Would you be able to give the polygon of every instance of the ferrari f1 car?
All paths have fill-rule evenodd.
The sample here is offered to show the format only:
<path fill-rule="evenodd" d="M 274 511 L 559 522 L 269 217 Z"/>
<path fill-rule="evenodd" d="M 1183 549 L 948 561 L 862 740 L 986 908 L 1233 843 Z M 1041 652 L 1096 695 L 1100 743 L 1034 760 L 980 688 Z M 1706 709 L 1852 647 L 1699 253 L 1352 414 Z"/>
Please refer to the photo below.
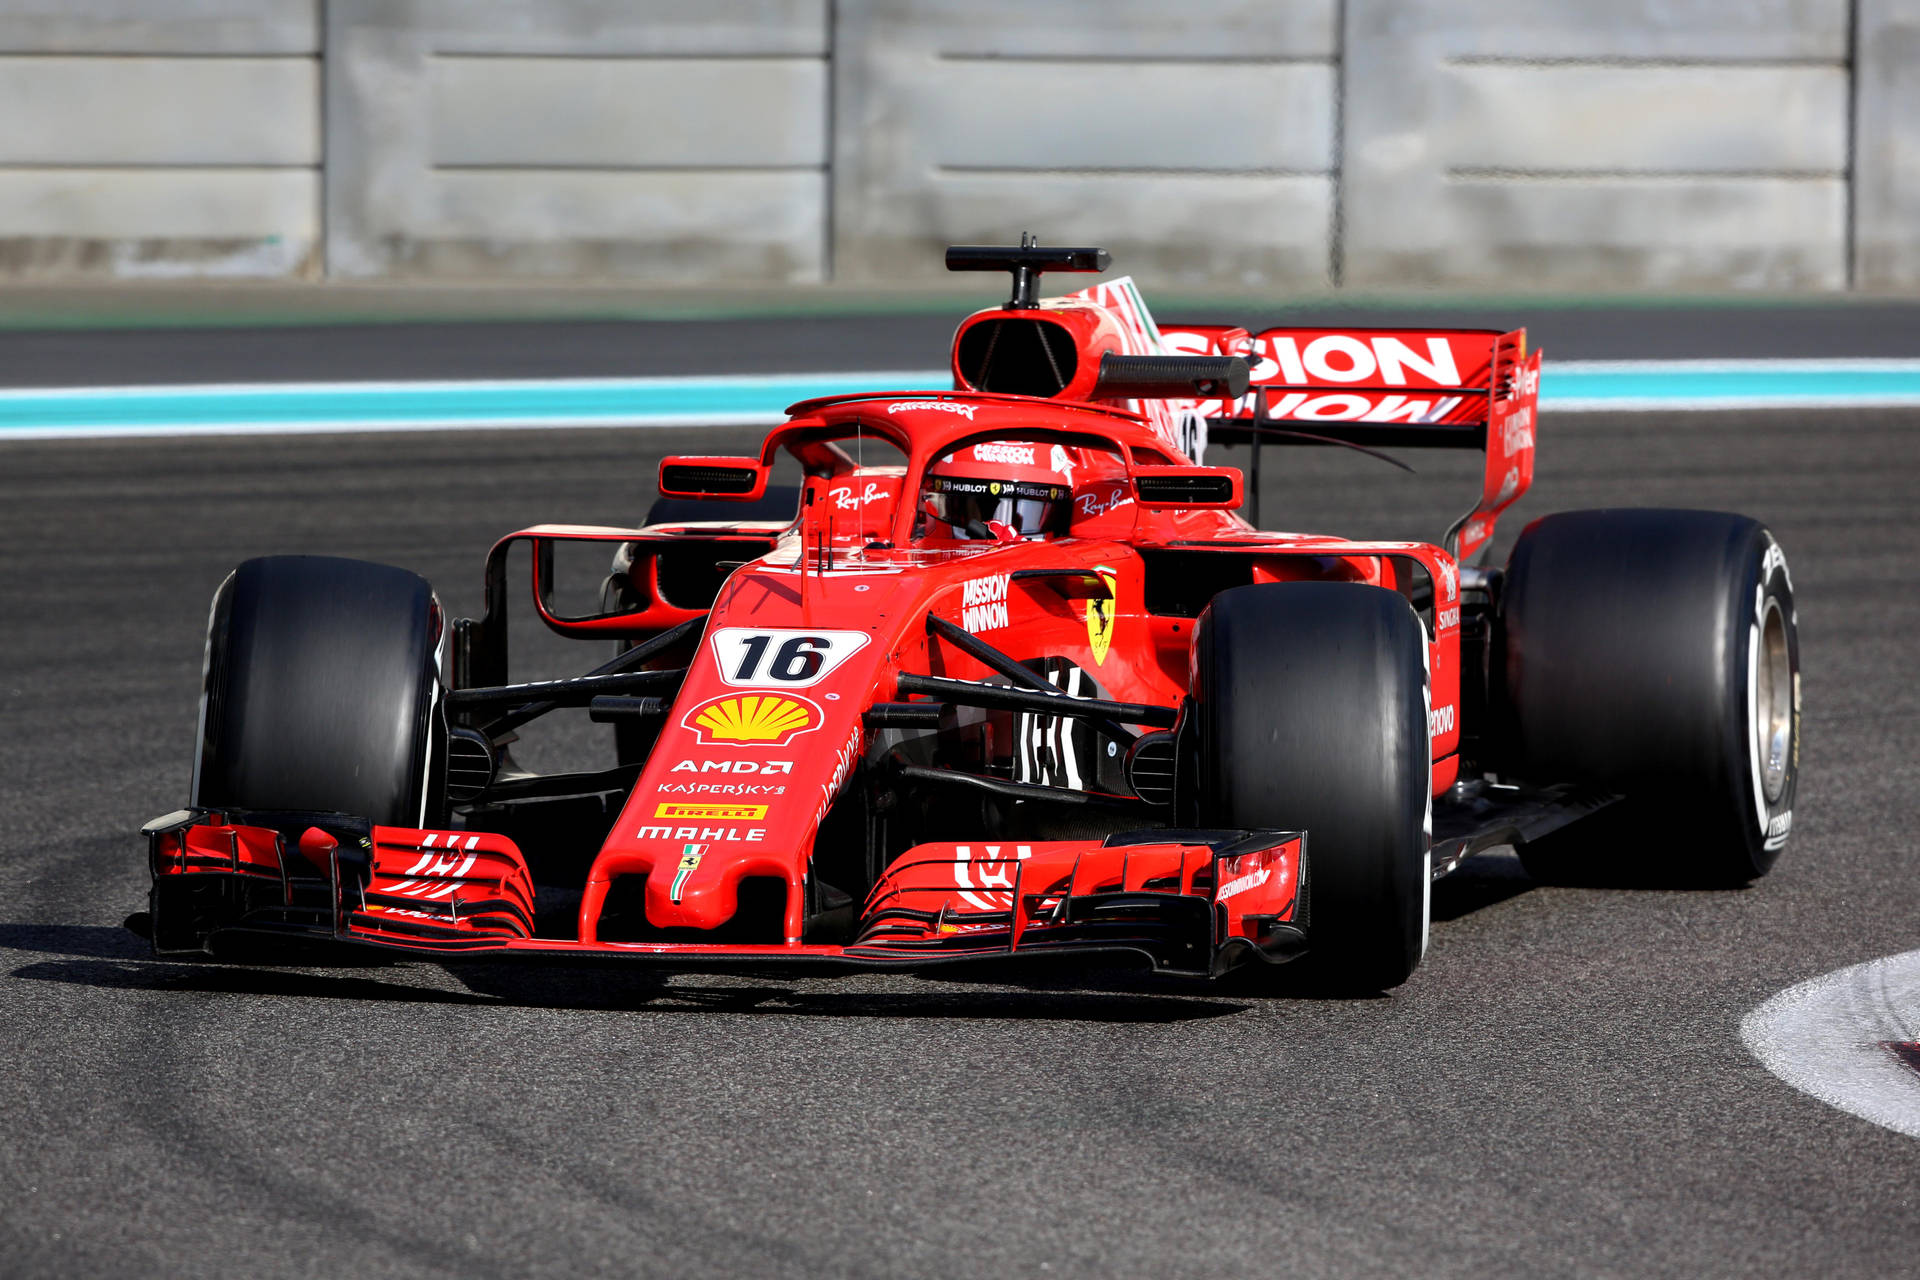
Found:
<path fill-rule="evenodd" d="M 1734 514 L 1628 509 L 1551 514 L 1524 529 L 1503 568 L 1484 564 L 1497 518 L 1531 483 L 1540 359 L 1520 331 L 1157 327 L 1128 280 L 1037 300 L 1041 272 L 1103 272 L 1105 251 L 1024 246 L 950 249 L 949 267 L 1012 272 L 1012 298 L 958 326 L 951 388 L 821 398 L 794 405 L 753 456 L 671 456 L 659 467 L 660 505 L 641 528 L 542 525 L 508 534 L 486 558 L 484 616 L 447 618 L 426 581 L 401 569 L 321 557 L 267 557 L 240 564 L 213 599 L 190 807 L 147 825 L 151 909 L 136 921 L 160 953 L 194 953 L 259 934 L 431 957 L 539 957 L 713 968 L 909 966 L 1027 958 L 1132 959 L 1166 972 L 1203 975 L 1299 958 L 1345 987 L 1384 990 L 1407 979 L 1427 947 L 1431 883 L 1478 850 L 1512 845 L 1540 877 L 1663 875 L 1733 885 L 1765 874 L 1789 835 L 1797 765 L 1798 663 L 1791 579 L 1769 531 Z M 1261 531 L 1242 517 L 1243 472 L 1200 463 L 1207 441 L 1263 445 L 1481 449 L 1485 478 L 1471 507 L 1436 544 Z M 508 749 L 535 717 L 581 714 L 613 725 L 617 751 L 596 771 L 533 774 Z M 509 666 L 509 611 L 516 602 L 548 629 L 618 655 L 573 678 L 516 683 Z M 611 565 L 595 608 L 560 604 L 553 566 L 585 545 Z M 783 454 L 797 463 L 798 487 L 769 483 Z"/>

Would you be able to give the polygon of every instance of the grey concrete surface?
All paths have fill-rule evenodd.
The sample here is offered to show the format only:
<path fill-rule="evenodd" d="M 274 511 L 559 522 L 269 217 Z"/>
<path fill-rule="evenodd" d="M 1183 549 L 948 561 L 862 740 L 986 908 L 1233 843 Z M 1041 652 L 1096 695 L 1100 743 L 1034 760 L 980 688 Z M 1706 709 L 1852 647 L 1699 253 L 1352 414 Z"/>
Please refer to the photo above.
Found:
<path fill-rule="evenodd" d="M 1912 289 L 1920 285 L 1920 163 L 1920 137 L 1908 126 L 1920 116 L 1920 0 L 1860 0 L 1857 11 L 1855 168 L 1856 236 L 1856 280 L 1867 287 Z"/>
<path fill-rule="evenodd" d="M 0 118 L 36 120 L 37 128 L 9 130 L 0 140 L 0 166 L 134 166 L 315 167 L 320 161 L 318 65 L 313 58 L 300 56 L 217 58 L 0 55 Z M 141 111 L 128 111 L 130 101 L 145 104 Z"/>
<path fill-rule="evenodd" d="M 1570 65 L 1520 58 L 1461 57 L 1440 88 L 1449 119 L 1440 157 L 1451 172 L 1465 176 L 1587 175 L 1601 177 L 1638 173 L 1842 175 L 1847 165 L 1849 80 L 1844 63 L 1711 67 L 1710 91 L 1701 91 L 1709 69 L 1696 64 L 1597 61 Z"/>
<path fill-rule="evenodd" d="M 0 278 L 16 281 L 195 276 L 290 277 L 317 275 L 321 269 L 320 5 L 314 0 L 163 0 L 0 0 L 0 150 Z"/>
<path fill-rule="evenodd" d="M 5 0 L 0 3 L 0 50 L 10 53 L 133 55 L 313 55 L 320 44 L 320 7 L 316 0 L 85 0 Z"/>
<path fill-rule="evenodd" d="M 441 54 L 427 67 L 432 166 L 441 170 L 733 168 L 821 167 L 826 155 L 825 64 L 819 56 L 758 56 L 747 75 L 738 57 L 456 56 Z M 678 127 L 680 118 L 702 121 L 704 128 Z M 528 113 L 529 100 L 546 104 L 543 111 Z"/>
<path fill-rule="evenodd" d="M 1301 0 L 1023 4 L 1008 0 L 370 0 L 0 1 L 0 116 L 23 124 L 0 134 L 0 279 L 77 280 L 160 274 L 408 280 L 585 279 L 785 285 L 932 278 L 945 243 L 1009 240 L 1021 231 L 1110 245 L 1143 272 L 1176 287 L 1768 290 L 1911 289 L 1920 278 L 1920 200 L 1914 193 L 1920 22 L 1912 0 L 1700 0 L 1622 5 L 1604 0 Z"/>
<path fill-rule="evenodd" d="M 1603 2 L 1525 4 L 1520 10 L 1468 0 L 1353 0 L 1346 8 L 1343 278 L 1354 284 L 1531 279 L 1584 288 L 1629 282 L 1694 288 L 1709 280 L 1758 288 L 1840 288 L 1847 283 L 1848 4 L 1843 0 L 1786 0 L 1750 5 L 1702 1 L 1623 8 Z"/>
<path fill-rule="evenodd" d="M 1920 611 L 1908 563 L 1920 529 L 1920 419 L 1908 412 L 1543 418 L 1537 489 L 1506 522 L 1573 505 L 1680 503 L 1750 511 L 1775 529 L 1794 569 L 1805 667 L 1805 749 L 1795 834 L 1773 876 L 1742 893 L 1538 889 L 1503 854 L 1479 858 L 1436 888 L 1433 950 L 1412 982 L 1389 998 L 1342 1002 L 1095 975 L 1079 988 L 1052 981 L 654 979 L 623 972 L 397 965 L 268 969 L 153 961 L 117 922 L 143 900 L 137 823 L 182 801 L 207 598 L 232 561 L 269 549 L 388 559 L 429 574 L 455 611 L 476 606 L 483 548 L 504 529 L 536 520 L 624 521 L 645 505 L 662 452 L 746 444 L 736 433 L 594 432 L 8 445 L 0 455 L 0 722 L 0 1113 L 0 1270 L 10 1276 L 202 1275 L 1117 1276 L 1863 1276 L 1905 1275 L 1920 1246 L 1920 1144 L 1817 1103 L 1768 1074 L 1739 1044 L 1740 1016 L 1793 981 L 1916 945 L 1920 924 L 1911 801 L 1920 777 L 1920 696 L 1909 672 Z M 1458 505 L 1451 463 L 1413 479 L 1340 451 L 1294 450 L 1264 501 L 1281 526 L 1433 534 Z"/>
<path fill-rule="evenodd" d="M 1182 6 L 1177 18 L 1149 0 L 1081 7 L 955 0 L 878 0 L 840 5 L 835 32 L 834 268 L 837 279 L 926 278 L 940 272 L 940 245 L 1008 241 L 1027 229 L 1051 240 L 1106 244 L 1132 269 L 1170 285 L 1225 281 L 1325 279 L 1333 220 L 1339 42 L 1334 5 L 1327 0 L 1277 7 L 1222 0 Z"/>
<path fill-rule="evenodd" d="M 711 279 L 818 280 L 826 274 L 827 5 L 824 0 L 720 0 L 693 8 L 671 3 L 616 4 L 605 0 L 433 0 L 398 6 L 387 0 L 336 0 L 327 9 L 325 57 L 328 137 L 327 270 L 338 277 L 623 276 L 682 281 Z"/>

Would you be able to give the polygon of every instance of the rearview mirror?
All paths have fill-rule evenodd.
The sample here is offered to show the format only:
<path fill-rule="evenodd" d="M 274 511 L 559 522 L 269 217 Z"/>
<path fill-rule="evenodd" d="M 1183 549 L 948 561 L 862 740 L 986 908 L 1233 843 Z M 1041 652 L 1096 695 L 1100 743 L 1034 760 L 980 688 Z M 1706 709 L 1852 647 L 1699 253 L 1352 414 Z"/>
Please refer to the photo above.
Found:
<path fill-rule="evenodd" d="M 662 460 L 659 475 L 659 491 L 662 497 L 748 502 L 755 501 L 764 495 L 770 472 L 757 457 L 715 456 L 670 456 Z"/>
<path fill-rule="evenodd" d="M 1168 466 L 1162 467 L 1134 467 L 1133 476 L 1136 495 L 1141 506 L 1149 508 L 1201 508 L 1234 509 L 1241 505 L 1243 498 L 1243 478 L 1240 469 L 1228 467 Z"/>

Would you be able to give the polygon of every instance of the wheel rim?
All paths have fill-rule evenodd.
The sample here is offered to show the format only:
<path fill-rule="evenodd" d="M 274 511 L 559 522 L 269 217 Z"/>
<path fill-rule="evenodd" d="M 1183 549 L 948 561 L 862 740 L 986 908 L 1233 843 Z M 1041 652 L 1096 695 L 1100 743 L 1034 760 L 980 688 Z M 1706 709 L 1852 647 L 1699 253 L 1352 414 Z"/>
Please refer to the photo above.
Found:
<path fill-rule="evenodd" d="M 1778 599 L 1768 596 L 1762 616 L 1755 673 L 1754 708 L 1752 749 L 1762 792 L 1767 805 L 1777 804 L 1785 790 L 1791 761 L 1792 733 L 1792 674 L 1786 621 Z"/>

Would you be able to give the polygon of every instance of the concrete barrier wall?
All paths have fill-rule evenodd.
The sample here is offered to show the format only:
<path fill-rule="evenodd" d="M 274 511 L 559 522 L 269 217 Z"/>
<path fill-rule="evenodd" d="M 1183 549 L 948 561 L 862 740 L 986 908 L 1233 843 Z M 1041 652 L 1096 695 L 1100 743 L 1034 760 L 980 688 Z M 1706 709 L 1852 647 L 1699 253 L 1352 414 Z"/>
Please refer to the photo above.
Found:
<path fill-rule="evenodd" d="M 1920 289 L 1920 0 L 1860 0 L 1856 35 L 1853 205 L 1855 283 L 1874 288 Z"/>
<path fill-rule="evenodd" d="M 1027 0 L 366 0 L 0 0 L 0 227 L 0 279 L 209 274 L 442 279 L 529 277 L 675 282 L 928 279 L 943 244 L 1038 235 L 1109 245 L 1123 265 L 1168 287 L 1845 289 L 1920 286 L 1920 0 L 1205 0 L 1035 4 Z"/>
<path fill-rule="evenodd" d="M 710 280 L 810 281 L 825 278 L 828 229 L 828 20 L 826 0 L 382 0 L 329 0 L 327 14 L 328 270 L 356 277 L 580 276 L 695 282 Z"/>
<path fill-rule="evenodd" d="M 1570 286 L 1839 288 L 1848 281 L 1849 2 L 1835 0 L 1347 0 L 1344 279 L 1355 284 L 1549 283 Z"/>
<path fill-rule="evenodd" d="M 0 279 L 197 275 L 309 276 L 321 270 L 320 22 L 318 0 L 0 0 Z"/>
<path fill-rule="evenodd" d="M 1337 0 L 1304 0 L 1282 5 L 1234 0 L 1188 0 L 1175 7 L 1149 0 L 1108 0 L 1098 5 L 1045 5 L 1016 0 L 868 0 L 840 4 L 835 43 L 835 276 L 848 279 L 900 279 L 940 272 L 939 247 L 952 242 L 1005 242 L 1027 229 L 1050 240 L 1105 244 L 1125 267 L 1164 284 L 1209 285 L 1326 278 L 1334 225 L 1339 29 Z"/>

